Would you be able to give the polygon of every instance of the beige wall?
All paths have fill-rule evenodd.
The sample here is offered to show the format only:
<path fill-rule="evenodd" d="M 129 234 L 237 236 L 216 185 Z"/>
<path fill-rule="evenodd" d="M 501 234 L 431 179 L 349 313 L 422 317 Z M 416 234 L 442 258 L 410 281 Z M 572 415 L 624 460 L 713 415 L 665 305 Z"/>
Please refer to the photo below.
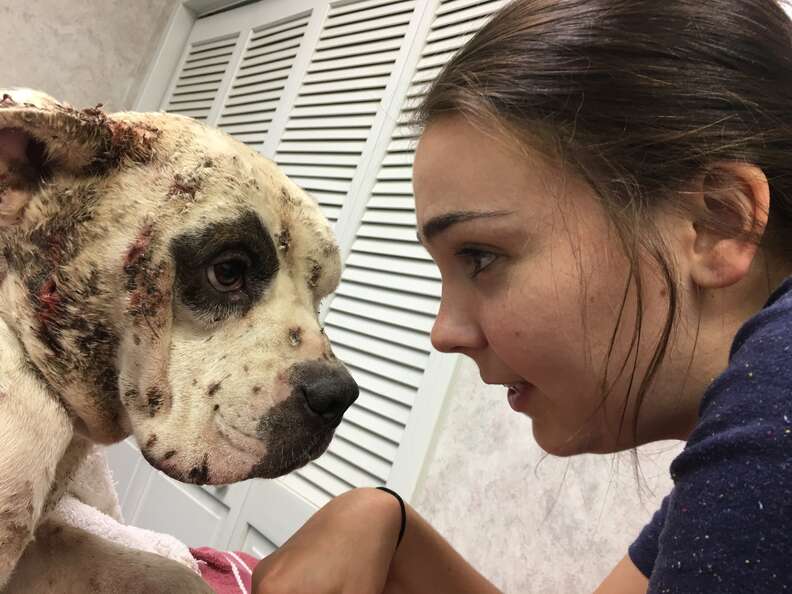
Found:
<path fill-rule="evenodd" d="M 147 67 L 153 58 L 157 43 L 179 0 L 1 0 L 0 5 L 0 38 L 3 44 L 0 60 L 0 87 L 30 87 L 45 91 L 80 108 L 103 102 L 108 110 L 120 110 L 132 107 Z"/>
<path fill-rule="evenodd" d="M 668 465 L 681 446 L 675 442 L 656 443 L 641 451 L 639 467 L 644 474 L 642 493 L 634 475 L 635 467 L 629 454 L 615 456 L 581 456 L 569 459 L 545 457 L 533 439 L 529 419 L 512 411 L 505 398 L 505 389 L 482 385 L 474 363 L 463 359 L 453 381 L 429 463 L 413 504 L 484 574 L 509 594 L 589 594 L 626 553 L 628 547 L 671 487 Z"/>

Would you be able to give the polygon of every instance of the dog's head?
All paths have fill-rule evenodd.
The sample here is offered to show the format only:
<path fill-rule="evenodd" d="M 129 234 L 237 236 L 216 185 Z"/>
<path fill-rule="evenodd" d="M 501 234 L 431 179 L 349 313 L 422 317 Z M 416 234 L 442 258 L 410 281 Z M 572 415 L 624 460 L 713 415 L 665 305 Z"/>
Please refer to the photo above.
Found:
<path fill-rule="evenodd" d="M 315 203 L 271 162 L 229 136 L 186 118 L 165 114 L 126 113 L 107 115 L 98 109 L 75 110 L 39 93 L 15 90 L 0 93 L 0 314 L 18 331 L 32 365 L 72 414 L 78 430 L 101 442 L 111 442 L 133 432 L 148 462 L 179 480 L 200 483 L 226 483 L 253 477 L 276 477 L 300 466 L 324 452 L 344 411 L 357 396 L 357 385 L 333 354 L 316 316 L 320 300 L 336 288 L 340 272 L 339 254 L 330 227 Z"/>

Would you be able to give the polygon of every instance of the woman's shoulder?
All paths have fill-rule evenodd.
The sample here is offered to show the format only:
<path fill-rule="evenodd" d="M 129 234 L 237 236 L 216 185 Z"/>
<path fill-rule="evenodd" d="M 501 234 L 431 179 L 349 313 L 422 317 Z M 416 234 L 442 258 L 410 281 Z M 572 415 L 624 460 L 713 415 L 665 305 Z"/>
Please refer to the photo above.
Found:
<path fill-rule="evenodd" d="M 689 438 L 686 450 L 697 451 L 702 448 L 738 446 L 760 446 L 758 451 L 790 454 L 792 450 L 792 278 L 785 281 L 772 295 L 763 309 L 744 324 L 737 334 L 732 345 L 728 367 L 710 386 L 702 399 L 699 422 Z"/>
<path fill-rule="evenodd" d="M 737 359 L 755 358 L 762 355 L 768 355 L 777 359 L 787 359 L 792 351 L 792 275 L 782 282 L 773 292 L 768 299 L 764 307 L 755 315 L 746 321 L 737 333 L 730 350 L 730 366 Z"/>
<path fill-rule="evenodd" d="M 655 520 L 657 530 L 642 535 L 643 541 L 652 540 L 656 558 L 651 570 L 650 591 L 719 592 L 775 592 L 792 582 L 792 566 L 787 559 L 792 546 L 792 281 L 786 281 L 773 295 L 764 309 L 745 324 L 736 337 L 727 370 L 711 384 L 702 402 L 700 418 L 684 449 L 671 465 L 674 488 Z M 638 542 L 634 547 L 639 558 L 642 550 Z"/>

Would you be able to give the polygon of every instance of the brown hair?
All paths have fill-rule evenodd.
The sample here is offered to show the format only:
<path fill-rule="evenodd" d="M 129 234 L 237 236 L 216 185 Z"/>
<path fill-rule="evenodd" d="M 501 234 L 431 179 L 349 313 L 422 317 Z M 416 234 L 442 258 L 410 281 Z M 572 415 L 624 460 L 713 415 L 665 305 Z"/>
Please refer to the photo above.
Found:
<path fill-rule="evenodd" d="M 718 174 L 710 169 L 719 161 L 741 161 L 761 167 L 770 182 L 771 202 L 768 225 L 762 241 L 763 248 L 787 256 L 792 250 L 792 23 L 777 0 L 517 0 L 500 11 L 451 59 L 431 85 L 416 113 L 416 123 L 423 127 L 445 114 L 456 114 L 506 130 L 535 147 L 537 140 L 587 181 L 602 200 L 631 263 L 617 326 L 621 323 L 629 293 L 636 290 L 638 310 L 631 349 L 620 373 L 632 365 L 629 393 L 635 390 L 638 408 L 667 350 L 679 301 L 672 258 L 651 218 L 658 208 L 689 208 L 681 191 L 699 176 Z M 643 378 L 636 378 L 637 352 L 641 338 L 642 299 L 639 254 L 647 254 L 656 260 L 667 284 L 668 308 L 664 329 Z M 733 228 L 734 217 L 710 217 L 702 222 L 725 235 L 751 235 L 751 230 Z M 603 402 L 610 388 L 605 376 Z M 637 430 L 637 413 L 632 426 L 633 438 Z"/>

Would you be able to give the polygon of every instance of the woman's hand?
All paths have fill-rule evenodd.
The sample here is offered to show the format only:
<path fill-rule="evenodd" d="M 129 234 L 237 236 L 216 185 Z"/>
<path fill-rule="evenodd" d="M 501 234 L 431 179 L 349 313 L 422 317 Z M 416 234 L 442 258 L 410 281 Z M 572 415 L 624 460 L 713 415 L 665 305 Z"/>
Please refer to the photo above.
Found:
<path fill-rule="evenodd" d="M 253 574 L 253 594 L 382 594 L 395 549 L 401 522 L 401 512 L 398 502 L 390 494 L 373 489 L 355 489 L 336 498 L 318 511 L 279 549 L 258 563 Z"/>

